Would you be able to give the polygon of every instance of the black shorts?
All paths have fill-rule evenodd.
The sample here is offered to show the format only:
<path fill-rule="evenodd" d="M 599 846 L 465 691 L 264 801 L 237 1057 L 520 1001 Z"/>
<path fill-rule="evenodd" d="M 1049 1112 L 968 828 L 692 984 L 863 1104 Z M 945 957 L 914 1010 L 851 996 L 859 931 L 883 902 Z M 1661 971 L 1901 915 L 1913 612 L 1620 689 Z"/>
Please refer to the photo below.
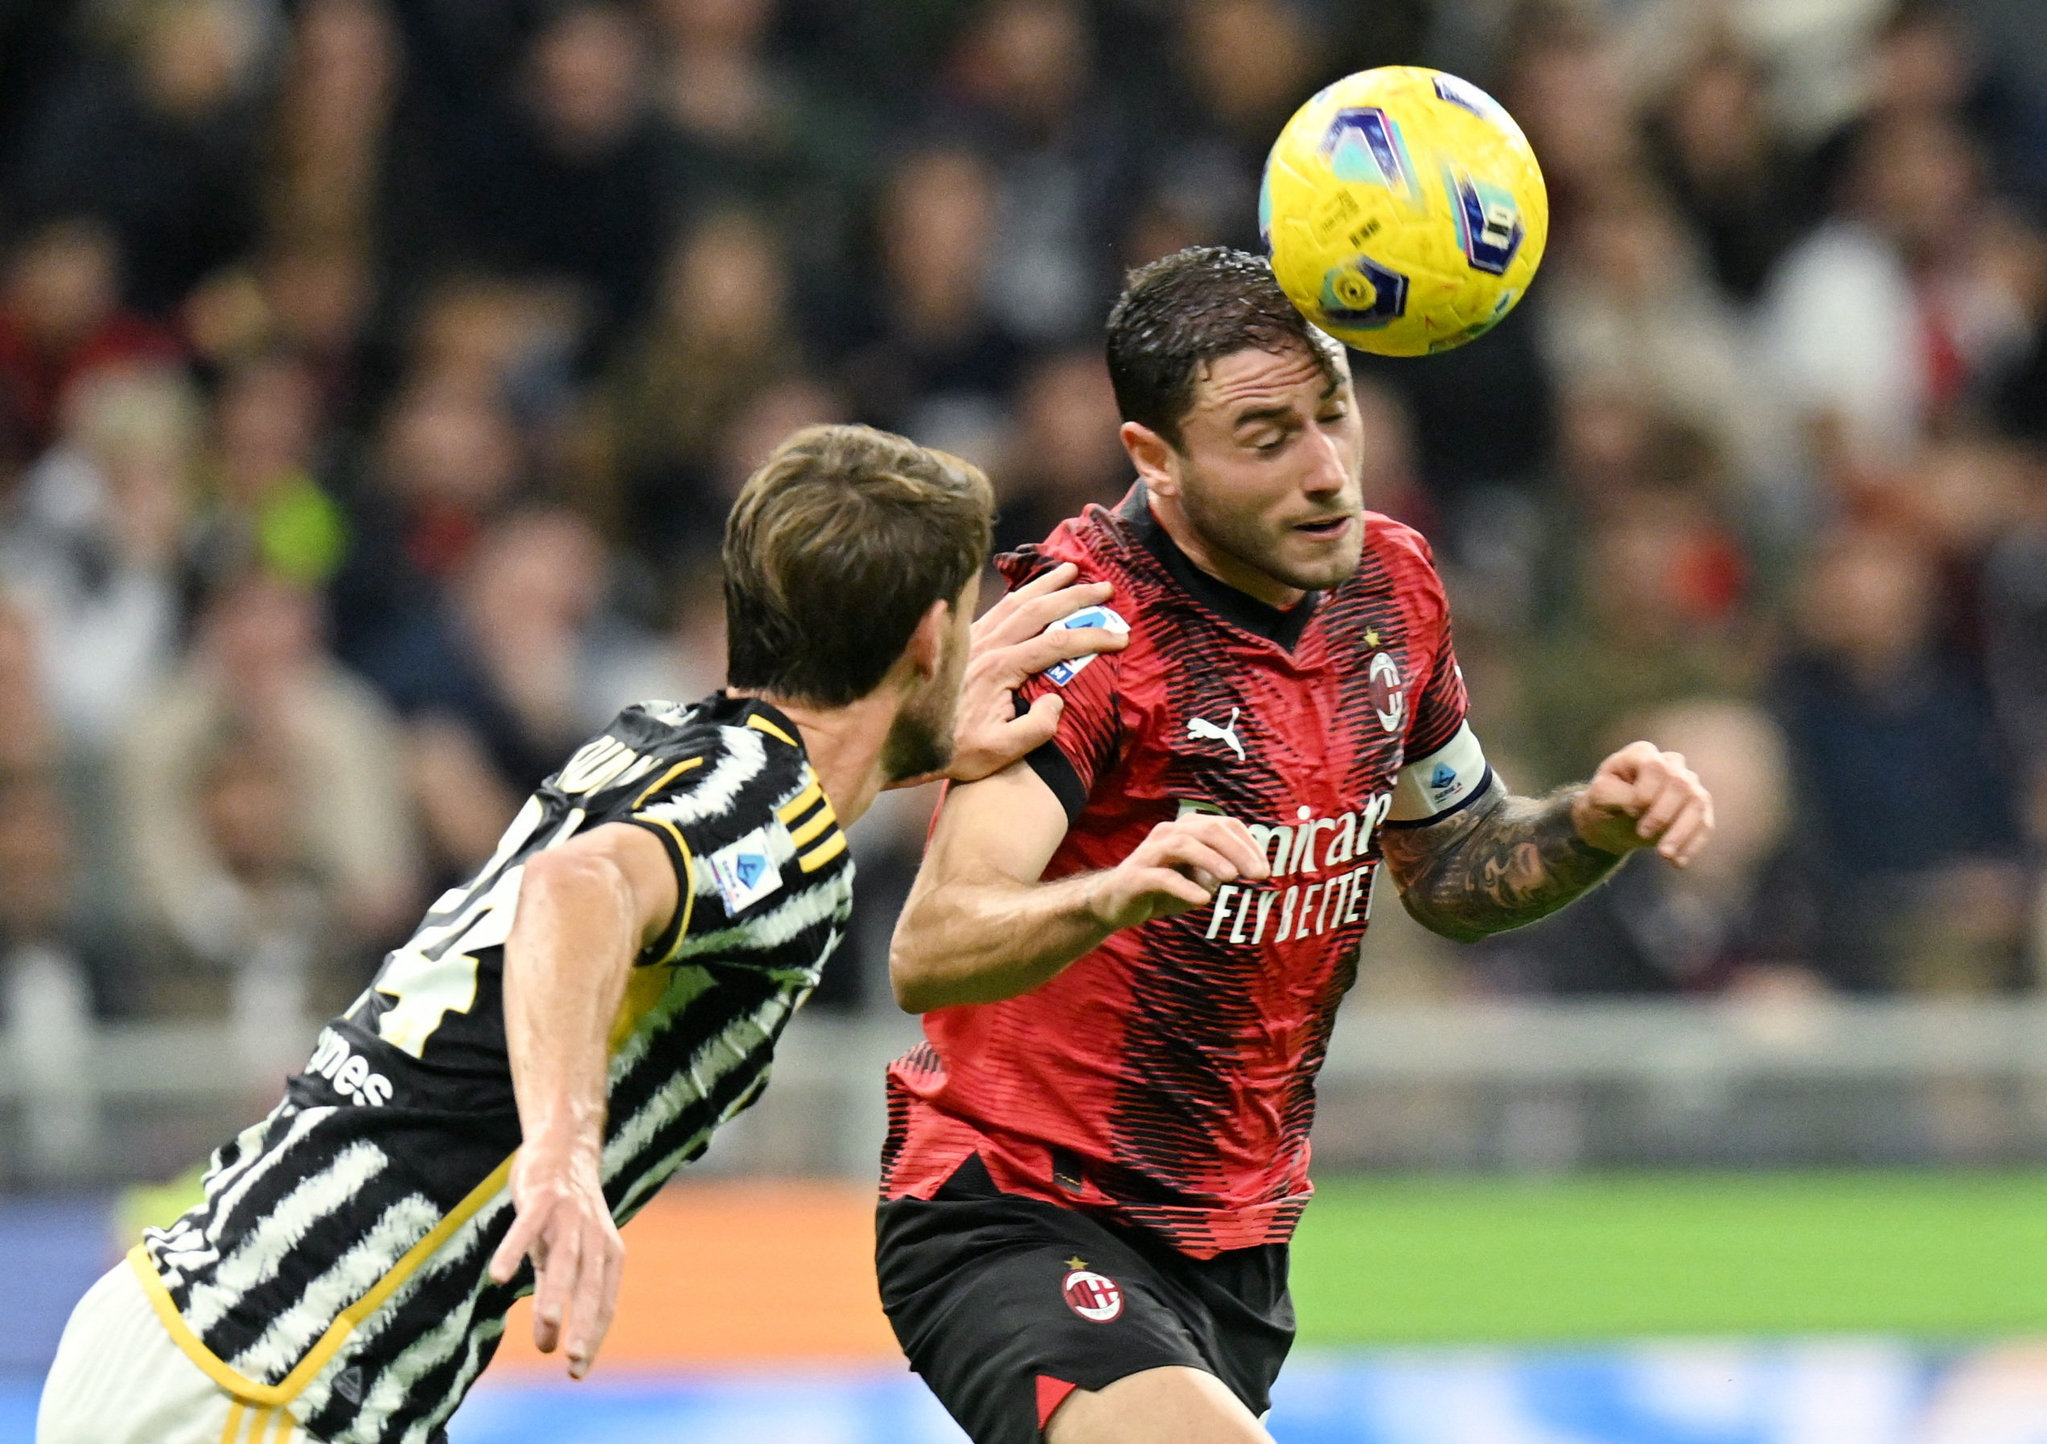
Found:
<path fill-rule="evenodd" d="M 882 1303 L 911 1365 L 976 1444 L 1037 1444 L 1044 1422 L 1072 1388 L 1096 1390 L 1134 1373 L 1171 1364 L 1200 1369 L 1218 1378 L 1259 1416 L 1296 1332 L 1283 1243 L 1230 1251 L 1208 1260 L 1190 1258 L 1154 1236 L 1081 1211 L 998 1192 L 978 1157 L 973 1157 L 930 1199 L 883 1202 L 877 1214 L 877 1265 Z"/>

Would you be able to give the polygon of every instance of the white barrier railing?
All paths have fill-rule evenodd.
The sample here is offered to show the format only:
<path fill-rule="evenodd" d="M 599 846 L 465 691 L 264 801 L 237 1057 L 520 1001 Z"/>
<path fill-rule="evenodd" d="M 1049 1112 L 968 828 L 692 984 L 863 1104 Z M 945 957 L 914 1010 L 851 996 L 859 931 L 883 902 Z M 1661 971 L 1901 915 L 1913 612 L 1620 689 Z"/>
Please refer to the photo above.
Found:
<path fill-rule="evenodd" d="M 1564 1168 L 1593 1165 L 1688 1163 L 2047 1162 L 2047 1001 L 1816 1000 L 1769 1002 L 1507 1002 L 1393 1007 L 1354 1003 L 1342 1012 L 1319 1085 L 1318 1158 L 1322 1167 Z M 0 1184 L 13 1187 L 158 1176 L 186 1166 L 269 1105 L 292 1058 L 305 1057 L 316 1029 L 309 1024 L 252 1039 L 226 1025 L 163 1022 L 101 1025 L 57 1048 L 18 1030 L 0 1037 Z M 881 1076 L 888 1061 L 919 1037 L 915 1020 L 892 1014 L 848 1018 L 813 1009 L 791 1025 L 764 1101 L 722 1134 L 702 1166 L 713 1170 L 872 1176 L 886 1121 Z"/>

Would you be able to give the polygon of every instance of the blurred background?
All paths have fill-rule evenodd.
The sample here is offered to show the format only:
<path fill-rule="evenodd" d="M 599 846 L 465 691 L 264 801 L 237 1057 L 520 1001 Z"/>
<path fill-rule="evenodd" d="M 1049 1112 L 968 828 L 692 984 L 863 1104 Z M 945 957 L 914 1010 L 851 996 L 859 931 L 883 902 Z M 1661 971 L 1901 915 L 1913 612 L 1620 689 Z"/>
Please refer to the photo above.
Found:
<path fill-rule="evenodd" d="M 1321 82 L 1376 63 L 1430 63 L 1488 86 L 1528 130 L 1548 178 L 1555 231 L 1527 301 L 1481 344 L 1422 361 L 1357 360 L 1370 504 L 1426 531 L 1449 581 L 1478 734 L 1519 791 L 1571 781 L 1634 735 L 1684 751 L 1720 800 L 1717 844 L 1682 878 L 1643 863 L 1558 920 L 1466 950 L 1421 934 L 1385 896 L 1328 1067 L 1299 1283 L 1309 1355 L 1274 1421 L 1280 1440 L 1597 1444 L 2047 1440 L 2047 1355 L 2012 1344 L 2047 1321 L 2047 1086 L 2047 21 L 2037 0 L 570 0 L 8 0 L 0 6 L 0 1240 L 22 1268 L 0 1321 L 0 1437 L 20 1437 L 68 1304 L 163 1196 L 120 1190 L 175 1179 L 261 1108 L 430 897 L 485 857 L 523 794 L 626 701 L 700 696 L 722 680 L 718 529 L 738 481 L 793 426 L 861 419 L 973 457 L 996 478 L 1007 545 L 1127 486 L 1099 333 L 1124 268 L 1198 241 L 1256 246 L 1255 187 L 1270 137 Z M 766 1098 L 635 1234 L 739 1232 L 791 1291 L 753 1337 L 690 1252 L 633 1275 L 649 1293 L 619 1352 L 651 1373 L 546 1425 L 547 1390 L 501 1382 L 456 1439 L 956 1439 L 899 1373 L 864 1270 L 883 1063 L 916 1029 L 887 999 L 885 943 L 931 808 L 929 794 L 893 794 L 860 831 L 861 913 Z M 1585 1341 L 1705 1334 L 1781 1341 L 1682 1349 Z M 777 1264 L 791 1233 L 846 1246 Z M 701 1371 L 778 1368 L 772 1387 Z"/>

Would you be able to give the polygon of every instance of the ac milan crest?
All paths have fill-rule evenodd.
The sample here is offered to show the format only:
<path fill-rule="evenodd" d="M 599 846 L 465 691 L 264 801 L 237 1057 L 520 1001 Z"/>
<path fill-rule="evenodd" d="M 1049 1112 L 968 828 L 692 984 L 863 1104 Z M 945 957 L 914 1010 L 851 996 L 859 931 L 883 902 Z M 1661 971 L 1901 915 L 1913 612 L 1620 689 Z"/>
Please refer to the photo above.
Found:
<path fill-rule="evenodd" d="M 1405 684 L 1397 662 L 1391 654 L 1381 651 L 1374 655 L 1369 665 L 1368 677 L 1371 702 L 1379 720 L 1387 733 L 1398 733 L 1403 727 L 1406 716 Z"/>
<path fill-rule="evenodd" d="M 1123 1293 L 1114 1280 L 1104 1275 L 1082 1268 L 1074 1268 L 1066 1274 L 1062 1283 L 1062 1292 L 1067 1305 L 1078 1315 L 1095 1323 L 1108 1323 L 1117 1318 L 1123 1310 Z"/>

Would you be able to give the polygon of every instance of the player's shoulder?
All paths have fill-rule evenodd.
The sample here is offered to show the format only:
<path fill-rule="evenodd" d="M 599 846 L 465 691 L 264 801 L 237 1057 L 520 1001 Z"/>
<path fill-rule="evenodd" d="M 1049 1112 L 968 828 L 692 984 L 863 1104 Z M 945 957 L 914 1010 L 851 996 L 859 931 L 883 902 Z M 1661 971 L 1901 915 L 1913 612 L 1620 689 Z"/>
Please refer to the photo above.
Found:
<path fill-rule="evenodd" d="M 1364 518 L 1364 548 L 1356 583 L 1366 592 L 1390 591 L 1406 605 L 1422 604 L 1431 611 L 1447 607 L 1442 582 L 1430 543 L 1422 533 L 1409 525 L 1379 513 L 1367 512 Z"/>
<path fill-rule="evenodd" d="M 694 808 L 693 817 L 729 812 L 748 799 L 793 788 L 808 769 L 796 727 L 766 703 L 719 693 L 695 702 L 645 701 L 624 707 L 602 731 L 583 745 L 549 783 L 554 790 L 582 802 L 591 814 L 619 809 L 635 810 L 660 802 L 715 791 L 722 799 L 717 809 Z"/>
<path fill-rule="evenodd" d="M 1433 577 L 1436 571 L 1432 548 L 1424 535 L 1413 527 L 1381 513 L 1365 512 L 1364 517 L 1364 544 L 1366 552 L 1375 556 L 1390 569 L 1398 571 L 1420 570 Z"/>
<path fill-rule="evenodd" d="M 1057 566 L 1070 563 L 1077 567 L 1084 581 L 1105 580 L 1113 583 L 1130 569 L 1130 529 L 1121 523 L 1122 505 L 1115 511 L 1091 503 L 1080 515 L 1062 520 L 1042 542 L 1027 544 L 997 556 L 994 564 L 1012 590 Z"/>

